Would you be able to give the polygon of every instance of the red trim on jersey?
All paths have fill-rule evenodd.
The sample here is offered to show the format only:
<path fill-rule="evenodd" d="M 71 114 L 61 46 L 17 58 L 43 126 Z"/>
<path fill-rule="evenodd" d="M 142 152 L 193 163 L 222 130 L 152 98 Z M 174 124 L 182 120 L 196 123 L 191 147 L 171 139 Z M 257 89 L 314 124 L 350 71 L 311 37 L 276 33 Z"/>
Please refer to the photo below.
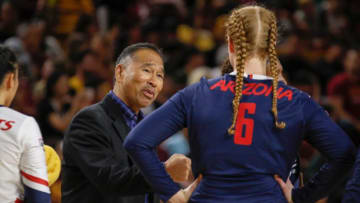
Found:
<path fill-rule="evenodd" d="M 17 198 L 15 201 L 15 203 L 24 203 L 24 201 Z"/>
<path fill-rule="evenodd" d="M 33 182 L 47 186 L 48 186 L 48 181 L 45 180 L 31 175 L 26 173 L 22 171 L 21 170 L 21 174 L 27 179 Z"/>

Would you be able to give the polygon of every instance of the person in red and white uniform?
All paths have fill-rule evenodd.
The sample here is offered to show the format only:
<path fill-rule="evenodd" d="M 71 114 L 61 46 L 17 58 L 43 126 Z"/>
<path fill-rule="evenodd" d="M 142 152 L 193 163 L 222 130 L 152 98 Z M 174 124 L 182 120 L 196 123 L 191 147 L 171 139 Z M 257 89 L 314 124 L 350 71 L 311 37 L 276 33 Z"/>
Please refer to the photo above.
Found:
<path fill-rule="evenodd" d="M 39 127 L 34 118 L 23 114 L 14 110 L 9 107 L 17 91 L 19 81 L 18 77 L 19 67 L 15 55 L 6 47 L 0 46 L 0 203 L 7 203 L 13 202 L 17 203 L 22 202 L 28 203 L 39 202 L 50 202 L 50 191 L 48 185 L 48 181 L 46 164 L 42 138 Z"/>

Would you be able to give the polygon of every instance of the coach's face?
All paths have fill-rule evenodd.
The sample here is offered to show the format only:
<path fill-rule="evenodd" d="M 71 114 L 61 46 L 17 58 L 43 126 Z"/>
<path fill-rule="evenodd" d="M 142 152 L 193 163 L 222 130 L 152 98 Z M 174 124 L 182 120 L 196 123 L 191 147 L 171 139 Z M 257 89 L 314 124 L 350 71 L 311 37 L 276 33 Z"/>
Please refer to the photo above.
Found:
<path fill-rule="evenodd" d="M 119 96 L 130 108 L 136 112 L 138 112 L 140 109 L 149 105 L 153 102 L 163 88 L 164 70 L 163 60 L 158 53 L 150 49 L 140 49 L 133 54 L 133 56 L 128 58 L 126 64 L 119 64 L 116 68 L 116 81 L 119 85 Z"/>

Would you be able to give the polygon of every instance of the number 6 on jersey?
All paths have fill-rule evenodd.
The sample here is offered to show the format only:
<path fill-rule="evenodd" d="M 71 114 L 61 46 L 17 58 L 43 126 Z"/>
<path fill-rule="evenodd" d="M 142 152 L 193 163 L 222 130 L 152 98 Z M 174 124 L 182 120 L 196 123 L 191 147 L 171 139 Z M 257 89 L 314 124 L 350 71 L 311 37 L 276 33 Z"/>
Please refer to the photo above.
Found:
<path fill-rule="evenodd" d="M 252 144 L 253 132 L 254 124 L 254 120 L 249 118 L 245 118 L 245 115 L 246 111 L 250 114 L 255 114 L 256 107 L 256 103 L 240 103 L 239 106 L 237 119 L 235 129 L 234 143 L 240 145 L 244 145 L 248 146 Z M 245 133 L 243 133 L 244 129 L 245 127 Z"/>

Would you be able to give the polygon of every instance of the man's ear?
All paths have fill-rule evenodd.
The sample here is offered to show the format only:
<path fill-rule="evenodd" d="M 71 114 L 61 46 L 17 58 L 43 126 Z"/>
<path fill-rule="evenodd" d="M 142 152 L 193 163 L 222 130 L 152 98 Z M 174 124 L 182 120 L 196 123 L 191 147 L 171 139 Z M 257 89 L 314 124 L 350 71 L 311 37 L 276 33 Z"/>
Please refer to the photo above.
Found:
<path fill-rule="evenodd" d="M 120 81 L 124 74 L 123 75 L 125 67 L 123 64 L 118 64 L 115 68 L 115 77 L 116 81 Z"/>
<path fill-rule="evenodd" d="M 233 53 L 235 52 L 233 40 L 229 37 L 228 38 L 228 44 L 229 50 L 232 54 Z"/>

